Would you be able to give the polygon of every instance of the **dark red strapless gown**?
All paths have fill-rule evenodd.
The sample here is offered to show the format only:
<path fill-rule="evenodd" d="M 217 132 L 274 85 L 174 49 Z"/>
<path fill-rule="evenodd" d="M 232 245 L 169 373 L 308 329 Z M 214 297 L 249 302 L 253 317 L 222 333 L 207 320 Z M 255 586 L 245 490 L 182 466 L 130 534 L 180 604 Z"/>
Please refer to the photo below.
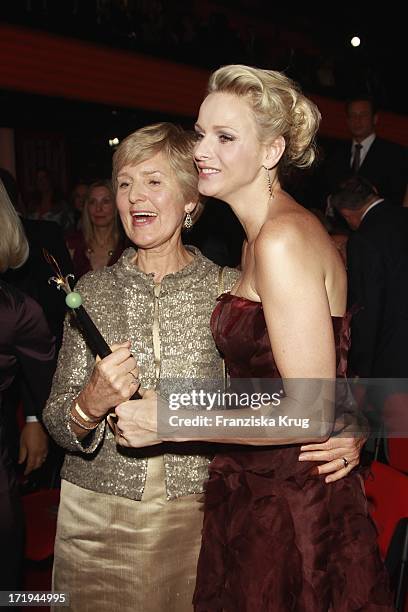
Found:
<path fill-rule="evenodd" d="M 326 484 L 323 477 L 310 475 L 314 462 L 298 462 L 300 445 L 292 445 L 254 448 L 230 445 L 214 458 L 210 466 L 210 477 L 206 487 L 202 545 L 200 553 L 194 602 L 195 612 L 311 612 L 394 611 L 386 573 L 378 552 L 375 527 L 368 513 L 361 475 L 355 472 L 335 483 Z M 279 374 L 274 361 L 261 304 L 223 293 L 213 314 L 211 324 L 215 341 L 225 358 L 231 377 L 279 378 Z M 337 375 L 344 375 L 347 351 L 348 322 L 340 318 L 333 318 L 340 369 Z"/>

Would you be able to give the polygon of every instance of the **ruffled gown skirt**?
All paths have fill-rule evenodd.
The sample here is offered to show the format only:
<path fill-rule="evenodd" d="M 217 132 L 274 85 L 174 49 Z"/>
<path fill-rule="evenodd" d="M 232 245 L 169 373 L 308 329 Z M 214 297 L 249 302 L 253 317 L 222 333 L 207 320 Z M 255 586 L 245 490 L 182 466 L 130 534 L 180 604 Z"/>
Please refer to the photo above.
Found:
<path fill-rule="evenodd" d="M 194 602 L 196 612 L 347 612 L 356 611 L 377 612 L 394 610 L 386 572 L 378 552 L 376 528 L 368 514 L 361 474 L 355 473 L 334 483 L 326 484 L 323 477 L 310 475 L 315 463 L 298 461 L 299 446 L 288 446 L 271 449 L 245 450 L 216 457 L 210 467 L 210 477 L 206 489 L 202 548 L 200 553 Z"/>

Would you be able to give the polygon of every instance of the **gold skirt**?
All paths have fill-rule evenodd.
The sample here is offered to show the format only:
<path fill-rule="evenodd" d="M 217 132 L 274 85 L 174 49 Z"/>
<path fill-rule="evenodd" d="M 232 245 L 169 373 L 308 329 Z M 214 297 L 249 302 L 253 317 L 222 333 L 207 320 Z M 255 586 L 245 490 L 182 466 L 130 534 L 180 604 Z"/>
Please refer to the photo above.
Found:
<path fill-rule="evenodd" d="M 70 598 L 69 610 L 77 612 L 191 612 L 203 518 L 201 495 L 192 495 L 166 501 L 163 456 L 149 458 L 146 484 L 142 501 L 135 501 L 125 498 L 93 492 L 63 480 L 61 488 L 61 500 L 59 508 L 53 572 L 53 590 L 66 592 Z"/>

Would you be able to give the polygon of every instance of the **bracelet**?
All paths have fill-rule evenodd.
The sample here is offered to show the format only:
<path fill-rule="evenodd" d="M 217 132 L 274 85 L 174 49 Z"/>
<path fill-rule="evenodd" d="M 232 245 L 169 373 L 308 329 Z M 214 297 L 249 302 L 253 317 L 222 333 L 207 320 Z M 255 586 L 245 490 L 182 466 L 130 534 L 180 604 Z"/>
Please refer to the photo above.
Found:
<path fill-rule="evenodd" d="M 100 422 L 100 421 L 91 426 L 86 426 L 77 419 L 75 417 L 71 412 L 70 415 L 70 419 L 76 424 L 83 429 L 86 430 L 90 431 L 96 429 L 98 426 Z"/>
<path fill-rule="evenodd" d="M 79 401 L 76 401 L 74 406 L 72 409 L 77 412 L 77 413 L 81 419 L 82 418 L 85 422 L 90 423 L 98 423 L 100 422 L 99 418 L 98 420 L 93 419 L 82 410 L 78 402 Z"/>

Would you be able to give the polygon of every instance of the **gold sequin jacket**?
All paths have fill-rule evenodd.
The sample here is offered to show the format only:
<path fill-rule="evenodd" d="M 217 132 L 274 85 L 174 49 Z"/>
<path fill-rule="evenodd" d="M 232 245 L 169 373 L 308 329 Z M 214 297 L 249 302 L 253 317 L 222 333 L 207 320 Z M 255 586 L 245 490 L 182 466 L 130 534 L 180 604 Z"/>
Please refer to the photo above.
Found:
<path fill-rule="evenodd" d="M 114 266 L 87 273 L 77 285 L 86 309 L 109 344 L 131 339 L 131 350 L 140 368 L 140 379 L 144 388 L 156 388 L 159 394 L 165 394 L 166 383 L 177 381 L 183 386 L 183 380 L 221 378 L 222 362 L 214 343 L 209 325 L 210 317 L 220 290 L 219 266 L 207 259 L 194 247 L 187 247 L 196 255 L 191 263 L 181 270 L 164 277 L 160 284 L 155 284 L 153 274 L 145 274 L 134 265 L 135 249 L 128 248 Z M 84 439 L 79 440 L 71 428 L 70 411 L 74 399 L 89 380 L 95 360 L 69 314 L 65 321 L 63 342 L 50 396 L 43 414 L 44 422 L 54 440 L 67 451 L 61 474 L 62 478 L 87 489 L 137 500 L 142 498 L 149 456 L 162 454 L 165 465 L 167 499 L 201 492 L 207 475 L 207 469 L 211 454 L 211 447 L 203 443 L 191 444 L 164 444 L 145 449 L 128 449 L 117 446 L 113 435 L 105 420 Z M 224 267 L 222 286 L 228 291 L 239 276 L 239 271 Z"/>

